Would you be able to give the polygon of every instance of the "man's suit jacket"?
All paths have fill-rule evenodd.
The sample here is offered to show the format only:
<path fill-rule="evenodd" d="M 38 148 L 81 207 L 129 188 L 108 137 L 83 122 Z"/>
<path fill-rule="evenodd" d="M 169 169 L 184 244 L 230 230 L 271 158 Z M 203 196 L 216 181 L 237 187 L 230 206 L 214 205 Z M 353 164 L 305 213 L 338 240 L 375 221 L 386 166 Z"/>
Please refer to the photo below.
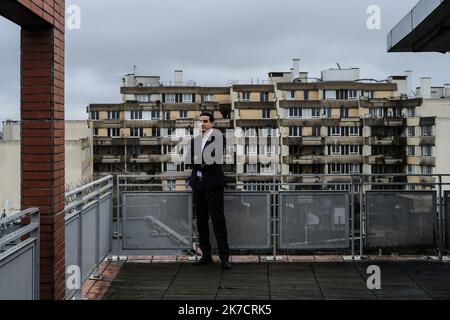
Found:
<path fill-rule="evenodd" d="M 202 180 L 206 188 L 210 189 L 225 188 L 226 182 L 223 167 L 223 158 L 221 155 L 218 160 L 211 163 L 204 162 L 206 155 L 209 150 L 208 146 L 216 140 L 220 136 L 223 140 L 223 145 L 215 146 L 215 150 L 221 148 L 223 156 L 223 151 L 225 147 L 225 139 L 220 131 L 214 128 L 202 151 L 202 136 L 199 135 L 191 139 L 190 146 L 190 150 L 188 154 L 190 157 L 190 164 L 192 168 L 191 176 L 189 182 L 190 187 L 194 189 L 198 180 L 197 173 L 199 170 L 202 175 Z M 215 156 L 215 152 L 213 150 L 209 156 L 213 157 Z M 201 158 L 201 164 L 200 161 L 200 156 Z"/>

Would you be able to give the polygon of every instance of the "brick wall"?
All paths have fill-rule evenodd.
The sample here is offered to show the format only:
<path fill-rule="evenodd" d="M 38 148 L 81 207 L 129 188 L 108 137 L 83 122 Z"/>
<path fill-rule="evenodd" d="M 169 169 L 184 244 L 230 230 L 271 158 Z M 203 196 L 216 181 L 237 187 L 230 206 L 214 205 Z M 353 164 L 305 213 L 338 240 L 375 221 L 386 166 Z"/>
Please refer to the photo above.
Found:
<path fill-rule="evenodd" d="M 64 192 L 64 49 L 65 4 L 63 0 L 2 0 L 1 14 L 21 26 L 21 114 L 22 154 L 21 161 L 22 173 L 21 177 L 22 209 L 39 206 L 41 217 L 40 250 L 40 299 L 63 299 L 65 289 Z"/>

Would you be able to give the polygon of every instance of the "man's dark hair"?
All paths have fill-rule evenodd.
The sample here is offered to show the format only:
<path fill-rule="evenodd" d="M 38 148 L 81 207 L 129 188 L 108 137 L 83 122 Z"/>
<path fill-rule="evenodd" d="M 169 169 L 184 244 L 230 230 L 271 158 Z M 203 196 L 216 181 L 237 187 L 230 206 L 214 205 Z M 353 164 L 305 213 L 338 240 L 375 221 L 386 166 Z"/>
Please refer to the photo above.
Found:
<path fill-rule="evenodd" d="M 199 116 L 199 117 L 204 116 L 208 116 L 209 118 L 209 120 L 212 124 L 214 121 L 214 116 L 211 114 L 207 112 L 202 112 Z"/>

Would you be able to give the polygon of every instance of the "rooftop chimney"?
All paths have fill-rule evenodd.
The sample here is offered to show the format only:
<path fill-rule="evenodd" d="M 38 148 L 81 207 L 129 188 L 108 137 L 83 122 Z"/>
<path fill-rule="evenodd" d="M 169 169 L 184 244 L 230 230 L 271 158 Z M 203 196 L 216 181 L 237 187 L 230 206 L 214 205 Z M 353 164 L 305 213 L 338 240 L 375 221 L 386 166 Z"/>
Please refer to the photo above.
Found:
<path fill-rule="evenodd" d="M 183 70 L 175 70 L 175 81 L 174 85 L 177 86 L 183 86 Z"/>
<path fill-rule="evenodd" d="M 444 97 L 446 98 L 450 98 L 450 84 L 444 84 Z"/>
<path fill-rule="evenodd" d="M 406 88 L 407 92 L 406 93 L 408 97 L 411 97 L 412 95 L 412 71 L 408 70 L 406 72 L 405 70 L 406 80 Z"/>
<path fill-rule="evenodd" d="M 293 59 L 293 61 L 292 76 L 293 80 L 294 80 L 299 77 L 299 69 L 300 59 Z"/>
<path fill-rule="evenodd" d="M 420 89 L 421 93 L 421 97 L 424 99 L 431 99 L 431 77 L 422 77 L 420 80 L 421 85 Z"/>

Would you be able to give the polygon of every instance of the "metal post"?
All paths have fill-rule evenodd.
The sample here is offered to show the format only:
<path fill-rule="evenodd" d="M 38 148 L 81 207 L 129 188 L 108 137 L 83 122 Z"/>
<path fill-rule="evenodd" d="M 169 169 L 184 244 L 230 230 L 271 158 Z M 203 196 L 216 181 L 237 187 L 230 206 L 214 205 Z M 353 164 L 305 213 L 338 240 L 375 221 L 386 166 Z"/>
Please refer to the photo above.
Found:
<path fill-rule="evenodd" d="M 39 227 L 32 232 L 30 236 L 36 239 L 36 242 L 34 256 L 34 264 L 33 268 L 35 273 L 34 280 L 33 300 L 39 300 L 40 290 L 40 212 L 37 208 L 36 212 L 32 213 L 30 219 L 30 223 L 37 223 Z"/>
<path fill-rule="evenodd" d="M 442 260 L 442 254 L 443 238 L 442 231 L 445 227 L 443 224 L 443 209 L 442 182 L 442 177 L 440 174 L 438 177 L 438 219 L 437 223 L 438 239 L 438 246 L 439 246 L 438 250 L 439 260 Z"/>
<path fill-rule="evenodd" d="M 272 200 L 273 204 L 272 208 L 273 208 L 272 214 L 273 218 L 273 258 L 275 262 L 276 260 L 277 254 L 276 245 L 277 247 L 276 235 L 277 237 L 276 224 L 276 212 L 277 214 L 276 206 L 275 197 L 276 199 L 275 190 L 275 176 L 273 176 L 272 185 Z"/>
<path fill-rule="evenodd" d="M 354 225 L 355 215 L 354 196 L 354 177 L 352 174 L 351 179 L 351 225 L 351 252 L 352 260 L 356 259 L 355 258 L 355 234 Z"/>
<path fill-rule="evenodd" d="M 121 209 L 120 202 L 120 188 L 119 183 L 120 185 L 120 179 L 118 174 L 116 177 L 116 226 L 116 230 L 114 233 L 114 237 L 116 245 L 117 255 L 117 261 L 119 261 L 119 254 L 120 248 L 119 250 L 120 242 L 120 236 L 119 227 L 121 212 L 120 207 Z M 113 247 L 114 249 L 114 244 Z"/>
<path fill-rule="evenodd" d="M 96 221 L 96 225 L 95 246 L 95 268 L 93 273 L 90 277 L 89 279 L 92 280 L 102 280 L 102 278 L 99 273 L 100 267 L 100 243 L 99 245 L 100 239 L 100 193 L 99 195 L 100 188 L 99 184 L 95 184 L 94 188 L 94 192 L 98 194 L 94 197 L 96 204 L 96 213 L 95 217 Z"/>
<path fill-rule="evenodd" d="M 81 280 L 80 278 L 80 284 L 82 283 L 83 279 L 83 250 L 82 246 L 83 234 L 83 195 L 81 190 L 76 193 L 76 199 L 77 205 L 75 209 L 79 217 L 78 236 L 79 234 L 78 241 L 78 264 L 81 275 L 80 273 Z M 83 298 L 82 288 L 79 288 L 75 295 L 74 294 L 74 299 L 77 299 L 82 300 Z"/>
<path fill-rule="evenodd" d="M 360 227 L 360 257 L 362 260 L 364 253 L 364 245 L 365 225 L 365 221 L 364 202 L 364 193 L 363 191 L 364 187 L 364 183 L 363 179 L 364 179 L 361 175 L 360 177 Z"/>

